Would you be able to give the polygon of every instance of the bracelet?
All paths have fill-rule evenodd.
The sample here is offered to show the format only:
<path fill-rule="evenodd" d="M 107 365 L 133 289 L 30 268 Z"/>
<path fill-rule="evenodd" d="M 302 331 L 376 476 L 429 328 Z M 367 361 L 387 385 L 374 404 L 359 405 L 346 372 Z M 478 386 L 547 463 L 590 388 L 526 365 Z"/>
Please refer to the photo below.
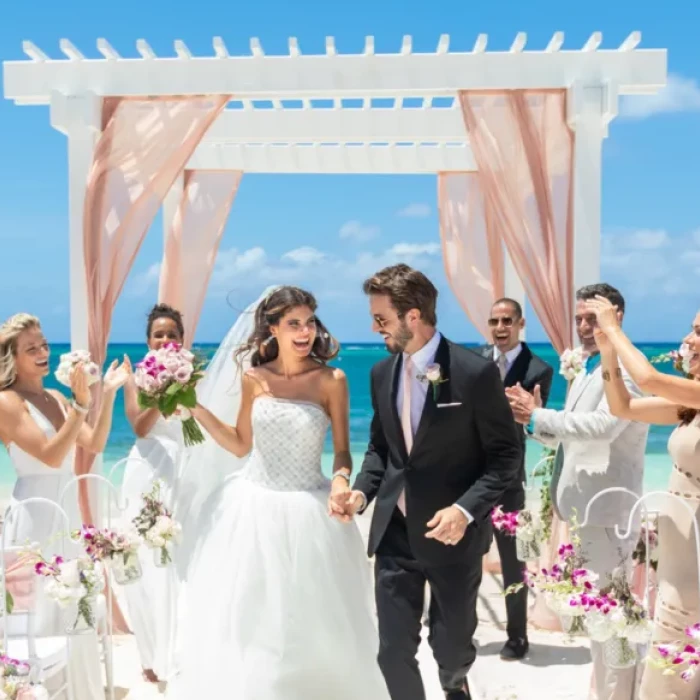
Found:
<path fill-rule="evenodd" d="M 333 473 L 333 478 L 340 477 L 341 477 L 347 481 L 348 485 L 350 484 L 351 479 L 350 475 L 343 471 L 340 471 L 340 470 Z"/>
<path fill-rule="evenodd" d="M 73 409 L 80 414 L 84 415 L 89 412 L 90 407 L 84 407 L 79 404 L 76 399 L 72 399 L 70 404 Z"/>

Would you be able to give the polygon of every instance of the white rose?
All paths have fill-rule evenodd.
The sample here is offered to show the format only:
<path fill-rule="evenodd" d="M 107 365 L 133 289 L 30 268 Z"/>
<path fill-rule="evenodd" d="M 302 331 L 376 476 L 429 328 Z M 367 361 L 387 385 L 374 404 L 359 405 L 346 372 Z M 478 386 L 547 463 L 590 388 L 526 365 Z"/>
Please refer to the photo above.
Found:
<path fill-rule="evenodd" d="M 431 383 L 440 381 L 442 377 L 441 372 L 441 368 L 439 364 L 432 364 L 427 367 L 425 375 L 427 380 Z"/>
<path fill-rule="evenodd" d="M 78 586 L 81 582 L 80 575 L 79 563 L 77 559 L 73 559 L 62 562 L 59 567 L 59 575 L 56 577 L 59 584 L 70 587 Z"/>

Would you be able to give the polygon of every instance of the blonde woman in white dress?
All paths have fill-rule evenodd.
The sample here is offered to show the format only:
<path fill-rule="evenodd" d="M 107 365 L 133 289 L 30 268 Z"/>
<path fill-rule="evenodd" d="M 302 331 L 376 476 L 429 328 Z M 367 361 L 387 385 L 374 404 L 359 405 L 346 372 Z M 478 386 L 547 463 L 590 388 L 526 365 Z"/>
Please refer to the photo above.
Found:
<path fill-rule="evenodd" d="M 136 516 L 142 505 L 142 495 L 150 490 L 157 479 L 162 482 L 161 499 L 172 509 L 179 465 L 184 449 L 181 423 L 176 419 L 166 420 L 156 408 L 140 409 L 138 402 L 138 391 L 132 379 L 125 387 L 125 407 L 127 417 L 138 439 L 132 449 L 126 466 L 122 491 L 126 504 L 125 517 L 129 520 Z M 145 681 L 152 683 L 166 680 L 171 674 L 175 611 L 176 580 L 174 567 L 156 567 L 150 550 L 141 548 L 140 557 L 143 574 L 141 579 L 123 587 L 130 624 L 136 638 Z M 147 323 L 147 341 L 149 350 L 156 350 L 168 343 L 183 344 L 184 328 L 180 312 L 165 304 L 158 304 L 150 312 Z"/>
<path fill-rule="evenodd" d="M 43 388 L 44 379 L 49 373 L 50 349 L 37 318 L 23 313 L 12 317 L 0 326 L 0 440 L 7 449 L 17 476 L 12 495 L 13 504 L 29 498 L 42 497 L 58 503 L 64 487 L 74 476 L 75 449 L 78 445 L 94 453 L 103 452 L 111 427 L 114 402 L 117 393 L 132 372 L 127 358 L 119 367 L 115 361 L 104 376 L 100 410 L 94 428 L 85 423 L 91 399 L 86 375 L 79 367 L 72 376 L 72 399 L 68 399 L 59 392 Z M 101 700 L 104 696 L 97 638 L 95 634 L 72 637 L 70 662 L 74 688 L 72 700 Z M 33 505 L 16 512 L 8 526 L 12 528 L 8 542 L 21 545 L 29 541 L 39 543 L 45 556 L 53 554 L 49 540 L 66 527 L 55 513 L 40 505 Z M 40 599 L 36 604 L 35 630 L 38 635 L 59 635 L 64 633 L 60 609 L 52 600 Z M 69 516 L 71 528 L 80 527 L 81 521 L 76 489 L 73 496 L 61 504 Z"/>

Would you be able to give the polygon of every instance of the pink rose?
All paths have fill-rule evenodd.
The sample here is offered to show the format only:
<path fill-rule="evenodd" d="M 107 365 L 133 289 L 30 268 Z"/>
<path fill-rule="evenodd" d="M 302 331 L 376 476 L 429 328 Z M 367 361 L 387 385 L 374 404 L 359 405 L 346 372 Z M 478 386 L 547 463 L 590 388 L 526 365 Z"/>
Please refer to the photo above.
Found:
<path fill-rule="evenodd" d="M 440 381 L 442 377 L 441 368 L 439 364 L 435 363 L 427 366 L 425 375 L 427 380 L 432 383 Z"/>
<path fill-rule="evenodd" d="M 179 367 L 175 373 L 175 377 L 176 381 L 182 384 L 187 383 L 190 379 L 192 375 L 192 369 L 191 365 L 184 365 Z"/>

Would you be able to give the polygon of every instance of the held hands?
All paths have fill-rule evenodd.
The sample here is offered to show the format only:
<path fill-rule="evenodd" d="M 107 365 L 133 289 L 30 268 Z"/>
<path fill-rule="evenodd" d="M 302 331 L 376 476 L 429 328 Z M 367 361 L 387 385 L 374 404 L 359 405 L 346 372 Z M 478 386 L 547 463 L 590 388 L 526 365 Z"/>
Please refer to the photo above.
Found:
<path fill-rule="evenodd" d="M 469 522 L 466 515 L 456 506 L 451 506 L 437 512 L 431 520 L 427 523 L 427 527 L 431 529 L 425 534 L 425 538 L 434 539 L 446 545 L 451 546 L 457 545 L 464 537 Z"/>
<path fill-rule="evenodd" d="M 118 361 L 114 360 L 105 374 L 103 380 L 103 388 L 106 393 L 114 393 L 125 384 L 132 372 L 132 367 L 128 357 L 125 354 L 122 363 L 118 366 Z"/>
<path fill-rule="evenodd" d="M 351 490 L 344 479 L 336 479 L 333 483 L 328 501 L 328 514 L 344 522 L 350 522 L 358 511 L 361 509 L 364 503 L 364 497 L 361 492 Z M 339 484 L 336 482 L 344 482 Z"/>
<path fill-rule="evenodd" d="M 505 388 L 506 395 L 509 401 L 515 420 L 522 425 L 528 425 L 531 420 L 533 411 L 537 408 L 542 408 L 542 402 L 539 384 L 535 386 L 533 395 L 528 392 L 518 383 L 514 386 Z"/>

